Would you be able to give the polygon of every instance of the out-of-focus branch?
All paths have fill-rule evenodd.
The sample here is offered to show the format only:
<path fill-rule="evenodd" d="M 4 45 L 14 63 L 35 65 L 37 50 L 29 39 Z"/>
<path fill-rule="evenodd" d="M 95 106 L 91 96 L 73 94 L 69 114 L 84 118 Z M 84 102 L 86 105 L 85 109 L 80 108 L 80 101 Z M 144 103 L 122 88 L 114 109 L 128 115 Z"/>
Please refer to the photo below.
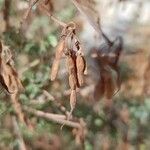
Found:
<path fill-rule="evenodd" d="M 24 106 L 23 108 L 25 112 L 26 111 L 28 113 L 35 115 L 35 116 L 43 118 L 60 124 L 65 124 L 67 126 L 75 128 L 80 128 L 82 127 L 80 123 L 79 122 L 75 122 L 67 120 L 66 119 L 65 121 L 66 117 L 65 115 L 61 115 L 48 113 L 43 112 L 35 109 Z"/>
<path fill-rule="evenodd" d="M 37 59 L 33 61 L 26 66 L 19 70 L 19 74 L 21 74 L 22 76 L 23 73 L 31 68 L 32 68 L 36 66 L 41 62 L 39 61 L 41 60 Z"/>
<path fill-rule="evenodd" d="M 20 122 L 25 124 L 25 117 L 20 104 L 18 98 L 19 94 L 18 96 L 18 93 L 15 93 L 10 95 L 11 99 L 12 105 L 13 106 L 17 116 Z"/>
<path fill-rule="evenodd" d="M 54 101 L 55 105 L 59 108 L 61 108 L 59 109 L 67 115 L 69 115 L 69 111 L 67 111 L 67 109 L 54 97 L 47 91 L 45 90 L 43 90 L 43 94 L 49 99 L 53 101 Z"/>
<path fill-rule="evenodd" d="M 66 117 L 67 116 L 58 114 L 48 113 L 41 111 L 31 108 L 30 108 L 26 106 L 24 106 L 23 109 L 28 112 L 35 114 L 38 116 L 48 118 L 55 118 L 62 119 L 66 119 Z"/>
<path fill-rule="evenodd" d="M 45 6 L 41 4 L 41 8 L 43 8 L 43 9 L 50 18 L 55 22 L 61 26 L 63 27 L 67 26 L 65 25 L 67 24 L 59 20 L 49 12 L 49 11 Z"/>
<path fill-rule="evenodd" d="M 40 0 L 34 0 L 32 3 L 32 0 L 30 0 L 29 3 L 29 7 L 25 14 L 23 18 L 23 21 L 27 19 L 32 9 L 39 1 Z"/>
<path fill-rule="evenodd" d="M 20 130 L 15 116 L 13 116 L 12 119 L 14 130 L 14 132 L 18 140 L 19 146 L 19 150 L 27 150 L 22 136 Z"/>
<path fill-rule="evenodd" d="M 5 30 L 7 30 L 8 29 L 10 25 L 9 24 L 9 14 L 11 2 L 11 0 L 5 0 L 4 3 L 3 16 L 5 23 Z"/>

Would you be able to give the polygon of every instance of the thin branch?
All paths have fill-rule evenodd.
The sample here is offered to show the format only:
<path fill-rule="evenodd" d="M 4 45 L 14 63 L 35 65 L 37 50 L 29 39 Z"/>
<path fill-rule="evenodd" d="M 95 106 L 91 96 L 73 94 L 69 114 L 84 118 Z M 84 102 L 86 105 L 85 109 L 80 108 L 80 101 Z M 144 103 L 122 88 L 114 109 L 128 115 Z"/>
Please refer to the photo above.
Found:
<path fill-rule="evenodd" d="M 56 114 L 46 113 L 42 111 L 37 110 L 32 108 L 26 107 L 24 106 L 23 108 L 26 112 L 34 115 L 38 117 L 39 117 L 52 121 L 60 124 L 64 124 L 70 127 L 76 128 L 80 128 L 82 127 L 80 123 L 78 122 L 73 122 L 68 120 L 64 120 L 66 119 L 66 116 L 64 115 L 60 115 Z"/>
<path fill-rule="evenodd" d="M 14 93 L 16 94 L 12 94 L 10 95 L 11 99 L 12 106 L 13 106 L 17 116 L 20 122 L 25 124 L 25 117 L 21 107 L 21 104 L 19 103 L 18 96 L 19 96 L 18 93 Z"/>
<path fill-rule="evenodd" d="M 63 22 L 59 20 L 49 12 L 47 8 L 43 5 L 40 6 L 45 10 L 45 11 L 48 16 L 55 22 L 61 26 L 64 27 L 66 27 L 66 23 Z"/>
<path fill-rule="evenodd" d="M 32 68 L 36 66 L 41 62 L 39 61 L 41 60 L 37 59 L 33 61 L 26 66 L 19 70 L 19 74 L 21 74 L 21 75 L 25 72 L 31 68 Z"/>
<path fill-rule="evenodd" d="M 5 30 L 9 30 L 8 29 L 10 26 L 9 19 L 10 21 L 9 11 L 10 13 L 11 0 L 5 0 L 4 3 L 3 16 L 3 17 L 5 21 Z"/>
<path fill-rule="evenodd" d="M 67 109 L 60 103 L 58 99 L 51 95 L 48 91 L 44 90 L 43 89 L 43 94 L 49 99 L 55 102 L 56 106 L 60 108 L 60 110 L 66 114 L 67 115 L 69 115 L 69 111 L 67 111 Z"/>
<path fill-rule="evenodd" d="M 25 14 L 23 18 L 23 20 L 26 20 L 29 15 L 29 14 L 34 6 L 40 1 L 38 0 L 34 0 L 33 2 L 30 1 L 29 3 L 29 7 Z"/>
<path fill-rule="evenodd" d="M 55 114 L 51 113 L 48 113 L 41 111 L 31 108 L 30 108 L 26 106 L 25 106 L 22 108 L 26 111 L 30 112 L 39 116 L 49 118 L 54 118 L 52 117 L 56 118 L 55 117 L 59 119 L 66 119 L 66 116 L 64 115 Z"/>
<path fill-rule="evenodd" d="M 22 136 L 20 130 L 15 116 L 13 116 L 12 119 L 14 130 L 15 134 L 17 137 L 19 145 L 19 149 L 22 150 L 27 150 Z"/>

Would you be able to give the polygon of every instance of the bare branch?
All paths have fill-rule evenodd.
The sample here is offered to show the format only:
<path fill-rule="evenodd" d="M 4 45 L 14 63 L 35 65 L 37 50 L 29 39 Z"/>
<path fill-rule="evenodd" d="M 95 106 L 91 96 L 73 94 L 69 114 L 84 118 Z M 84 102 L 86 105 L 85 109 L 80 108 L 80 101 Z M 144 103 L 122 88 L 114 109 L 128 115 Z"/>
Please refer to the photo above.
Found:
<path fill-rule="evenodd" d="M 25 14 L 23 18 L 23 20 L 26 20 L 29 15 L 29 14 L 34 6 L 39 2 L 39 0 L 35 0 L 32 2 L 31 3 L 32 0 L 30 0 L 29 5 L 29 7 Z"/>
<path fill-rule="evenodd" d="M 17 137 L 19 145 L 19 150 L 27 150 L 22 136 L 20 130 L 15 116 L 13 116 L 12 119 L 14 130 L 15 134 Z"/>
<path fill-rule="evenodd" d="M 51 95 L 48 91 L 44 90 L 43 89 L 43 94 L 49 99 L 53 101 L 54 101 L 54 102 L 58 108 L 61 108 L 59 109 L 67 115 L 69 115 L 69 111 L 67 111 L 67 109 L 60 103 L 58 99 Z"/>
<path fill-rule="evenodd" d="M 66 117 L 65 115 L 61 115 L 55 114 L 47 113 L 37 110 L 24 106 L 23 109 L 28 113 L 30 113 L 38 117 L 39 117 L 52 121 L 60 124 L 64 124 L 70 127 L 76 128 L 80 128 L 82 127 L 80 123 L 79 122 L 75 122 L 67 120 L 66 119 L 65 121 Z"/>
<path fill-rule="evenodd" d="M 24 118 L 24 112 L 23 114 L 22 109 L 18 99 L 18 95 L 19 97 L 18 93 L 14 93 L 16 94 L 11 94 L 10 97 L 11 97 L 12 105 L 13 106 L 18 118 L 20 122 L 25 124 L 25 118 L 24 120 L 25 116 Z"/>
<path fill-rule="evenodd" d="M 36 66 L 41 62 L 39 61 L 41 60 L 37 59 L 33 61 L 26 66 L 19 70 L 19 74 L 21 74 L 22 76 L 23 73 L 31 68 L 32 68 Z"/>
<path fill-rule="evenodd" d="M 47 8 L 43 5 L 40 6 L 45 10 L 45 11 L 48 16 L 55 22 L 58 24 L 63 27 L 66 27 L 66 23 L 63 22 L 59 20 L 50 13 Z"/>

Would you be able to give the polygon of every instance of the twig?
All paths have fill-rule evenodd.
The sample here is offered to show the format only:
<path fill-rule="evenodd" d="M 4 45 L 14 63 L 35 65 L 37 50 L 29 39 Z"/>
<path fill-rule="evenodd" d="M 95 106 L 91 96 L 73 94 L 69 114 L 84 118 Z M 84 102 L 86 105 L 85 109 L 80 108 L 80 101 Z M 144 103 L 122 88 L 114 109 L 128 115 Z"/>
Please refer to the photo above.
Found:
<path fill-rule="evenodd" d="M 30 108 L 26 106 L 23 107 L 24 110 L 32 113 L 42 117 L 51 118 L 55 117 L 59 119 L 66 119 L 66 116 L 64 115 L 55 114 L 51 113 L 48 113 L 41 111 L 31 108 Z"/>
<path fill-rule="evenodd" d="M 17 137 L 19 145 L 19 150 L 27 150 L 22 136 L 20 131 L 19 128 L 15 115 L 14 117 L 13 115 L 12 120 L 15 134 Z"/>
<path fill-rule="evenodd" d="M 77 128 L 81 128 L 82 127 L 80 123 L 76 122 L 74 122 L 67 120 L 63 120 L 66 119 L 66 116 L 62 115 L 55 114 L 47 113 L 34 109 L 27 107 L 23 107 L 23 109 L 27 112 L 32 114 L 38 117 L 39 117 L 52 121 L 60 124 L 64 124 L 70 127 Z"/>
<path fill-rule="evenodd" d="M 36 66 L 41 62 L 39 61 L 41 60 L 37 59 L 33 61 L 19 71 L 19 74 L 21 74 L 30 69 L 31 68 L 35 67 Z"/>
<path fill-rule="evenodd" d="M 26 20 L 29 15 L 29 13 L 30 13 L 32 8 L 37 4 L 39 0 L 35 0 L 32 2 L 30 1 L 28 10 L 26 12 L 23 18 L 23 21 Z"/>
<path fill-rule="evenodd" d="M 12 94 L 10 95 L 11 99 L 12 105 L 13 106 L 17 116 L 20 122 L 25 124 L 25 117 L 23 112 L 22 111 L 21 105 L 20 104 L 18 100 L 18 95 L 19 97 L 18 93 L 14 93 L 16 94 Z"/>
<path fill-rule="evenodd" d="M 67 111 L 67 109 L 54 97 L 47 91 L 45 90 L 43 90 L 43 94 L 49 99 L 55 102 L 56 106 L 60 108 L 60 110 L 66 114 L 67 115 L 69 115 L 69 111 Z"/>
<path fill-rule="evenodd" d="M 9 19 L 9 13 L 11 4 L 11 0 L 5 0 L 4 3 L 3 15 L 5 22 L 5 30 L 8 30 L 9 26 L 10 28 Z"/>
<path fill-rule="evenodd" d="M 43 5 L 40 6 L 45 10 L 45 11 L 48 16 L 55 22 L 58 24 L 63 27 L 66 27 L 66 23 L 63 22 L 59 20 L 50 13 L 47 8 Z"/>

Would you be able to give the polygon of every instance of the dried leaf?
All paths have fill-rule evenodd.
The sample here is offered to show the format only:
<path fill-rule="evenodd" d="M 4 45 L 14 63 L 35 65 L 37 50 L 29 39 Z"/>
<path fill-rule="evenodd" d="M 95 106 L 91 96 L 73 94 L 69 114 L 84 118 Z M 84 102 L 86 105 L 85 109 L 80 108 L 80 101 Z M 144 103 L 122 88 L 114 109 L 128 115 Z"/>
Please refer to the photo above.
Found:
<path fill-rule="evenodd" d="M 104 84 L 104 78 L 101 76 L 99 80 L 94 89 L 94 97 L 95 101 L 99 101 L 102 96 L 104 96 L 105 89 Z"/>
<path fill-rule="evenodd" d="M 114 93 L 114 89 L 115 89 L 111 74 L 109 73 L 108 73 L 104 75 L 104 79 L 105 91 L 105 96 L 107 99 L 111 99 Z"/>
<path fill-rule="evenodd" d="M 4 80 L 4 81 L 8 88 L 10 93 L 14 93 L 18 91 L 22 91 L 24 89 L 22 84 L 15 69 L 9 64 L 2 64 L 2 72 L 1 74 Z"/>
<path fill-rule="evenodd" d="M 11 94 L 11 93 L 15 93 L 19 91 L 22 91 L 23 89 L 22 83 L 21 82 L 18 76 L 17 72 L 13 66 L 12 65 L 13 62 L 12 57 L 11 51 L 7 48 L 9 47 L 4 46 L 4 48 L 2 45 L 0 56 L 0 80 L 1 84 L 6 91 Z"/>

